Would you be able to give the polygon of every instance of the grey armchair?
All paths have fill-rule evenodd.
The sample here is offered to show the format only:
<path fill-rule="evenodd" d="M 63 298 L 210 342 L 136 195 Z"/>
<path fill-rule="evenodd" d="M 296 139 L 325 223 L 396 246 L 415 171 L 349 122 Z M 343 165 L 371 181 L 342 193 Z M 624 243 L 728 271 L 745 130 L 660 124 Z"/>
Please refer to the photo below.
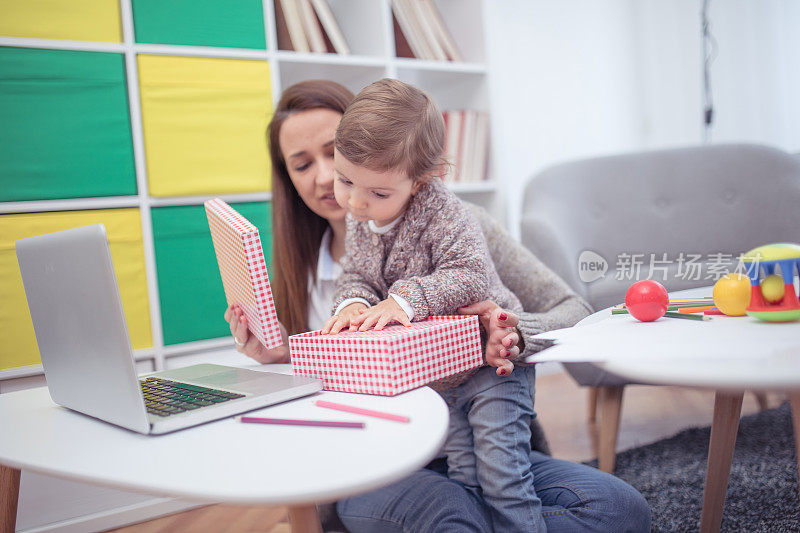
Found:
<path fill-rule="evenodd" d="M 800 157 L 770 147 L 747 144 L 730 144 L 652 151 L 569 162 L 548 168 L 530 179 L 525 188 L 521 228 L 522 243 L 566 281 L 597 310 L 623 301 L 627 288 L 638 279 L 656 279 L 671 291 L 713 284 L 715 272 L 734 268 L 738 254 L 768 242 L 800 242 Z M 598 410 L 598 457 L 600 469 L 613 471 L 623 387 L 631 382 L 588 363 L 563 365 L 581 386 L 597 387 L 590 396 L 589 417 L 592 421 Z M 605 260 L 608 269 L 603 277 L 596 269 L 602 262 L 597 256 Z M 589 270 L 587 260 L 593 260 L 595 270 Z M 579 268 L 579 259 L 583 253 L 583 269 Z"/>

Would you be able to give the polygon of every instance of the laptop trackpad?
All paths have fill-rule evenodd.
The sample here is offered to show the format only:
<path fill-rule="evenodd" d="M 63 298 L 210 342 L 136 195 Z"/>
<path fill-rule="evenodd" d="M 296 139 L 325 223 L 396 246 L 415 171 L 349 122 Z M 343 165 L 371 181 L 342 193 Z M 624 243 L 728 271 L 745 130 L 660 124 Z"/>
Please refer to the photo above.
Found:
<path fill-rule="evenodd" d="M 154 374 L 158 377 L 194 383 L 200 385 L 244 392 L 261 393 L 287 388 L 294 385 L 294 376 L 288 375 L 256 371 L 245 369 L 208 364 L 199 364 L 183 368 L 161 372 Z"/>

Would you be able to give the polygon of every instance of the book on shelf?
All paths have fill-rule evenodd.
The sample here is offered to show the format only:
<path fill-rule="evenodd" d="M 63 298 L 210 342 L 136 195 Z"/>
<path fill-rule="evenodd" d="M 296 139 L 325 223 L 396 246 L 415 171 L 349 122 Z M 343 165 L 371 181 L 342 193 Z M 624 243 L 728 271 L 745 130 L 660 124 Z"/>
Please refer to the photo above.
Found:
<path fill-rule="evenodd" d="M 443 113 L 445 124 L 445 156 L 450 165 L 443 179 L 448 183 L 480 182 L 485 180 L 487 171 L 489 140 L 489 119 L 487 113 L 475 110 L 448 110 Z"/>
<path fill-rule="evenodd" d="M 326 0 L 275 0 L 275 17 L 278 49 L 301 52 L 349 54 L 350 50 L 342 32 Z"/>
<path fill-rule="evenodd" d="M 444 182 L 455 182 L 459 180 L 459 171 L 460 143 L 463 113 L 459 110 L 453 110 L 443 112 L 445 123 L 445 157 L 449 164 L 447 171 L 444 178 Z"/>
<path fill-rule="evenodd" d="M 299 5 L 296 0 L 277 0 L 276 5 L 280 4 L 290 39 L 291 49 L 297 52 L 310 52 L 310 47 L 304 29 Z"/>
<path fill-rule="evenodd" d="M 475 112 L 474 135 L 474 149 L 472 154 L 471 169 L 472 173 L 471 175 L 472 181 L 484 181 L 486 178 L 488 154 L 489 125 L 488 118 L 488 114 L 483 112 Z"/>
<path fill-rule="evenodd" d="M 460 182 L 474 181 L 473 174 L 473 170 L 471 165 L 472 161 L 472 155 L 475 148 L 474 144 L 475 138 L 474 134 L 475 120 L 475 113 L 470 110 L 464 110 L 463 114 L 461 136 L 459 140 L 460 144 L 460 157 L 458 162 L 460 170 Z"/>
<path fill-rule="evenodd" d="M 323 35 L 323 30 L 319 22 L 312 6 L 310 0 L 296 0 L 298 4 L 304 30 L 308 40 L 310 51 L 316 53 L 324 53 L 328 52 Z"/>
<path fill-rule="evenodd" d="M 417 33 L 417 27 L 412 24 L 413 20 L 407 3 L 403 0 L 392 0 L 392 9 L 398 23 L 399 27 L 409 46 L 413 57 L 423 59 L 428 59 L 427 51 L 423 48 L 423 44 L 420 37 Z"/>
<path fill-rule="evenodd" d="M 275 22 L 278 50 L 294 50 L 288 29 L 288 25 L 285 17 L 281 3 L 281 0 L 275 0 L 274 4 L 275 10 Z"/>
<path fill-rule="evenodd" d="M 455 61 L 459 62 L 463 61 L 463 57 L 452 35 L 445 24 L 440 12 L 436 7 L 432 0 L 419 0 L 424 7 L 431 22 L 435 29 L 434 31 L 447 57 L 451 61 Z"/>
<path fill-rule="evenodd" d="M 350 54 L 350 49 L 338 24 L 326 0 L 311 0 L 311 1 L 321 24 L 327 36 L 331 42 L 335 52 L 342 55 L 346 55 Z"/>
<path fill-rule="evenodd" d="M 394 26 L 397 57 L 407 57 L 408 50 L 418 59 L 445 61 L 463 61 L 463 57 L 433 0 L 392 0 L 392 10 L 396 22 Z M 408 45 L 406 50 L 404 42 Z"/>
<path fill-rule="evenodd" d="M 414 17 L 419 27 L 419 32 L 427 46 L 428 51 L 434 60 L 443 61 L 447 61 L 447 57 L 441 45 L 433 22 L 423 1 L 421 0 L 404 0 L 410 5 L 412 13 L 412 17 Z"/>
<path fill-rule="evenodd" d="M 395 53 L 396 57 L 407 58 L 414 58 L 415 56 L 405 35 L 401 29 L 395 12 L 392 15 L 393 21 L 395 44 Z"/>

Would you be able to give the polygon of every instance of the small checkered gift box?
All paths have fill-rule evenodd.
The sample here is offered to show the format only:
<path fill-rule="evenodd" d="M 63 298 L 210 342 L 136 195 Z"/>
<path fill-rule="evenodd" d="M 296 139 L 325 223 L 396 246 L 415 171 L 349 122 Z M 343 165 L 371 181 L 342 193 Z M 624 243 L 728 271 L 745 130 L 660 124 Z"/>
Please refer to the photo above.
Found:
<path fill-rule="evenodd" d="M 221 276 L 228 305 L 238 304 L 246 317 L 249 329 L 267 349 L 283 344 L 258 229 L 225 202 L 217 198 L 204 203 Z"/>
<path fill-rule="evenodd" d="M 290 336 L 289 341 L 292 366 L 295 374 L 323 379 L 325 390 L 393 396 L 402 392 L 425 385 L 435 380 L 479 366 L 483 363 L 478 316 L 441 316 L 414 323 L 409 327 L 398 325 L 390 326 L 381 331 L 350 332 L 344 331 L 334 335 L 322 335 L 317 331 Z"/>

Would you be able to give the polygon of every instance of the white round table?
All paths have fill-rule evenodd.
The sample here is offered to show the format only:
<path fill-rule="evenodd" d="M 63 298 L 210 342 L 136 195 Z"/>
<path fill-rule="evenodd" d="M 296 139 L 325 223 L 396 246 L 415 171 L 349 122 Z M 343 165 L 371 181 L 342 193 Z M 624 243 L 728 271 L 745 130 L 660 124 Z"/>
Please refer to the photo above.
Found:
<path fill-rule="evenodd" d="M 711 388 L 715 390 L 715 402 L 709 449 L 700 532 L 719 531 L 720 527 L 739 422 L 744 390 L 786 392 L 791 403 L 796 450 L 800 450 L 800 323 L 766 324 L 749 317 L 716 317 L 717 325 L 736 324 L 742 334 L 753 333 L 763 339 L 762 352 L 749 343 L 729 343 L 729 357 L 707 354 L 700 350 L 690 350 L 692 338 L 671 340 L 677 351 L 685 353 L 667 358 L 626 358 L 622 360 L 610 360 L 599 365 L 609 372 L 644 383 Z M 776 332 L 781 327 L 784 335 L 788 330 L 797 331 L 797 344 L 772 348 L 769 335 L 763 335 L 764 330 Z"/>
<path fill-rule="evenodd" d="M 445 438 L 448 421 L 447 408 L 440 396 L 426 386 L 394 397 L 325 392 L 247 413 L 262 417 L 366 422 L 365 429 L 354 429 L 245 424 L 230 418 L 160 436 L 140 435 L 55 405 L 44 387 L 0 395 L 0 456 L 2 488 L 1 510 L 7 508 L 12 497 L 16 508 L 19 469 L 24 468 L 47 474 L 122 489 L 189 498 L 200 501 L 251 504 L 288 504 L 294 528 L 319 527 L 314 505 L 365 492 L 394 482 L 423 466 L 436 455 Z M 321 408 L 312 404 L 317 398 L 409 416 L 411 422 L 403 423 Z"/>

